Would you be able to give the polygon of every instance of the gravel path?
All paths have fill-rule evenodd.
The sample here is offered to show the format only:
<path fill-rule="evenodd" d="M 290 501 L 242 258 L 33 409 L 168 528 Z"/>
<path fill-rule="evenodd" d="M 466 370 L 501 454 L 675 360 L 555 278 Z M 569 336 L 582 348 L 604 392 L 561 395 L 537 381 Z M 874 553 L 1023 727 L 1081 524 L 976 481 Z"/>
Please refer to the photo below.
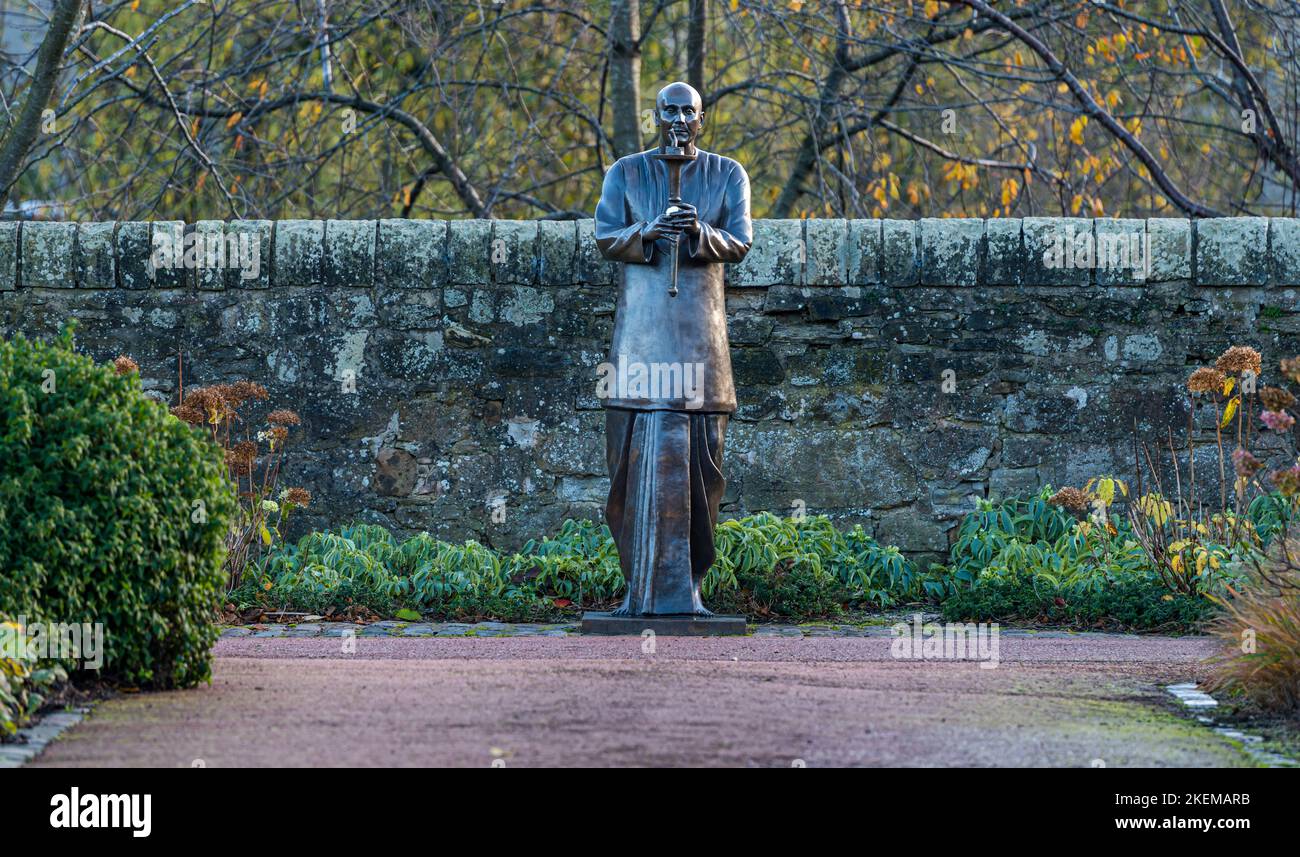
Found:
<path fill-rule="evenodd" d="M 1204 639 L 1077 635 L 1002 635 L 997 669 L 970 662 L 895 660 L 887 638 L 662 638 L 648 654 L 639 638 L 548 637 L 456 638 L 228 638 L 218 642 L 213 684 L 189 691 L 123 696 L 107 702 L 43 753 L 34 764 L 50 766 L 233 766 L 464 766 L 621 765 L 779 766 L 886 765 L 1226 766 L 1250 763 L 1238 749 L 1172 707 L 1162 685 L 1198 678 L 1213 644 Z"/>

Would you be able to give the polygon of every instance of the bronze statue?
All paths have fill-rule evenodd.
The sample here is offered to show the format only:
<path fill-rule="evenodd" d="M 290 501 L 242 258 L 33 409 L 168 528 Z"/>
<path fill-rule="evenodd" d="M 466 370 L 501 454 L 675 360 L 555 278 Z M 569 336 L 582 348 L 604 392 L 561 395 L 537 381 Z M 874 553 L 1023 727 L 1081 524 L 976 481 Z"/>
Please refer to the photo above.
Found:
<path fill-rule="evenodd" d="M 748 176 L 736 161 L 695 148 L 704 117 L 700 95 L 686 83 L 671 83 L 657 95 L 656 112 L 660 146 L 619 159 L 607 172 L 595 218 L 595 238 L 604 257 L 624 263 L 609 367 L 617 367 L 613 383 L 603 394 L 606 411 L 606 450 L 611 483 L 606 512 L 628 586 L 627 597 L 613 616 L 713 616 L 701 603 L 700 584 L 715 558 L 713 534 L 726 482 L 721 471 L 726 423 L 736 407 L 726 326 L 723 264 L 741 261 L 753 243 Z"/>

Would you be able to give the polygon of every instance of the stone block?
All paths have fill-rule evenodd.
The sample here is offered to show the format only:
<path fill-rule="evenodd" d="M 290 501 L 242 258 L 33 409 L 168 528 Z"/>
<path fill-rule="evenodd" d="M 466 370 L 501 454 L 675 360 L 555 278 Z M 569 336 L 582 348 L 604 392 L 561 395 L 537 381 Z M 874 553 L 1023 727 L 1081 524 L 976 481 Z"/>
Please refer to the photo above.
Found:
<path fill-rule="evenodd" d="M 575 222 L 577 237 L 577 266 L 578 282 L 589 285 L 612 285 L 618 282 L 618 271 L 615 263 L 603 257 L 596 243 L 594 232 L 594 220 L 584 219 Z"/>
<path fill-rule="evenodd" d="M 537 282 L 545 286 L 562 286 L 576 284 L 575 268 L 577 249 L 577 234 L 574 221 L 542 220 L 537 223 L 538 230 L 536 242 Z"/>
<path fill-rule="evenodd" d="M 759 220 L 754 222 L 754 241 L 745 259 L 730 270 L 730 286 L 747 287 L 802 284 L 806 250 L 804 241 L 803 220 Z"/>
<path fill-rule="evenodd" d="M 1100 286 L 1135 286 L 1145 284 L 1149 254 L 1149 244 L 1143 219 L 1094 219 L 1095 271 L 1095 283 Z"/>
<path fill-rule="evenodd" d="M 284 220 L 276 222 L 274 230 L 273 285 L 277 287 L 305 287 L 318 286 L 323 283 L 324 263 L 325 222 L 320 220 Z"/>
<path fill-rule="evenodd" d="M 492 220 L 492 233 L 490 247 L 490 258 L 493 282 L 505 285 L 531 285 L 537 281 L 537 247 L 538 223 L 534 221 Z"/>
<path fill-rule="evenodd" d="M 1092 226 L 1090 219 L 1058 217 L 1029 217 L 1022 219 L 1022 236 L 1025 267 L 1024 282 L 1025 286 L 1088 286 L 1092 280 L 1092 271 L 1082 253 L 1091 252 Z"/>
<path fill-rule="evenodd" d="M 1195 276 L 1198 286 L 1262 286 L 1268 283 L 1269 274 L 1268 233 L 1268 217 L 1227 217 L 1198 220 L 1196 226 Z"/>
<path fill-rule="evenodd" d="M 116 276 L 114 252 L 114 239 L 115 221 L 82 223 L 78 225 L 77 248 L 77 283 L 81 288 L 104 289 L 116 288 Z"/>
<path fill-rule="evenodd" d="M 125 289 L 140 290 L 149 289 L 153 283 L 153 271 L 150 261 L 152 249 L 151 223 L 142 221 L 120 223 L 117 228 L 115 241 L 116 257 L 116 273 L 118 286 Z"/>
<path fill-rule="evenodd" d="M 915 220 L 882 220 L 881 265 L 881 279 L 884 285 L 897 287 L 917 285 L 920 272 L 918 238 Z"/>
<path fill-rule="evenodd" d="M 376 257 L 376 281 L 378 285 L 393 288 L 409 288 L 426 289 L 439 287 L 446 277 L 447 221 L 438 220 L 385 219 L 379 222 Z"/>
<path fill-rule="evenodd" d="M 1148 218 L 1146 226 L 1149 245 L 1149 261 L 1146 282 L 1163 282 L 1179 280 L 1190 280 L 1192 276 L 1192 228 L 1190 220 L 1174 218 Z"/>
<path fill-rule="evenodd" d="M 192 284 L 200 290 L 213 291 L 224 289 L 226 280 L 225 274 L 228 263 L 224 224 L 221 220 L 203 220 L 195 223 L 191 228 L 195 248 L 193 252 L 194 267 L 189 270 Z"/>
<path fill-rule="evenodd" d="M 22 287 L 27 288 L 76 288 L 76 259 L 75 252 L 77 223 L 28 221 L 22 224 L 21 234 L 22 254 Z"/>
<path fill-rule="evenodd" d="M 16 221 L 0 221 L 0 291 L 12 291 L 17 289 L 18 258 L 19 250 L 19 236 L 20 224 Z"/>
<path fill-rule="evenodd" d="M 878 285 L 881 278 L 882 221 L 875 219 L 855 219 L 847 221 L 847 254 L 846 264 L 848 285 Z"/>
<path fill-rule="evenodd" d="M 588 612 L 584 614 L 580 632 L 590 635 L 624 635 L 641 637 L 647 630 L 659 636 L 743 636 L 746 632 L 746 619 L 742 616 L 713 615 L 705 617 L 681 616 L 616 616 L 607 612 Z"/>
<path fill-rule="evenodd" d="M 1270 283 L 1274 286 L 1300 286 L 1300 219 L 1292 218 L 1270 218 Z"/>
<path fill-rule="evenodd" d="M 977 285 L 980 268 L 981 248 L 984 232 L 984 220 L 974 218 L 923 218 L 919 225 L 922 259 L 921 281 L 923 285 L 969 287 Z"/>
<path fill-rule="evenodd" d="M 1022 221 L 1018 218 L 995 218 L 985 221 L 985 251 L 982 269 L 982 284 L 988 286 L 1020 286 L 1024 284 L 1025 254 L 1022 238 Z"/>
<path fill-rule="evenodd" d="M 453 220 L 448 223 L 448 283 L 456 285 L 487 285 L 491 283 L 492 235 L 493 220 Z"/>
<path fill-rule="evenodd" d="M 377 230 L 376 220 L 327 220 L 325 227 L 323 278 L 324 284 L 331 288 L 369 288 L 374 285 Z"/>
<path fill-rule="evenodd" d="M 152 252 L 150 258 L 153 287 L 160 289 L 182 289 L 187 287 L 191 278 L 187 276 L 185 257 L 185 223 L 181 221 L 156 221 L 151 228 Z"/>
<path fill-rule="evenodd" d="M 805 259 L 805 283 L 809 285 L 842 286 L 847 284 L 847 221 L 840 219 L 811 219 L 805 221 L 806 254 Z"/>
<path fill-rule="evenodd" d="M 226 288 L 266 289 L 271 283 L 273 223 L 268 220 L 240 220 L 228 222 L 225 226 L 227 257 L 225 276 Z"/>

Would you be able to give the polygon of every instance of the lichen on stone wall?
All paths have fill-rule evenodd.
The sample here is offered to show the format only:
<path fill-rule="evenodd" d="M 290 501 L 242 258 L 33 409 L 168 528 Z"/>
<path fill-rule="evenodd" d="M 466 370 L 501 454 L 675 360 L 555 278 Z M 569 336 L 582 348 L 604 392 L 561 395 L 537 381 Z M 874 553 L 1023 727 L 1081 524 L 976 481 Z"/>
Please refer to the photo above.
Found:
<path fill-rule="evenodd" d="M 1155 438 L 1186 424 L 1185 376 L 1233 343 L 1258 347 L 1270 366 L 1300 349 L 1300 221 L 1274 218 L 1103 220 L 1029 217 L 1017 220 L 756 220 L 754 248 L 728 275 L 728 328 L 739 403 L 727 437 L 725 515 L 802 510 L 860 524 L 916 556 L 942 554 L 955 521 L 979 499 L 1132 472 L 1133 426 Z M 103 361 L 127 353 L 139 363 L 146 389 L 174 399 L 179 351 L 187 386 L 248 378 L 267 384 L 273 404 L 297 409 L 306 419 L 283 465 L 287 480 L 311 489 L 314 499 L 299 528 L 362 520 L 509 548 L 553 531 L 568 516 L 600 517 L 605 488 L 604 421 L 594 385 L 612 333 L 619 271 L 596 252 L 591 221 L 418 221 L 412 220 L 159 223 L 0 223 L 0 330 L 50 337 L 76 316 L 80 347 Z M 159 238 L 233 240 L 257 256 L 242 268 L 159 268 L 149 260 Z M 1099 264 L 1119 251 L 1138 267 Z"/>

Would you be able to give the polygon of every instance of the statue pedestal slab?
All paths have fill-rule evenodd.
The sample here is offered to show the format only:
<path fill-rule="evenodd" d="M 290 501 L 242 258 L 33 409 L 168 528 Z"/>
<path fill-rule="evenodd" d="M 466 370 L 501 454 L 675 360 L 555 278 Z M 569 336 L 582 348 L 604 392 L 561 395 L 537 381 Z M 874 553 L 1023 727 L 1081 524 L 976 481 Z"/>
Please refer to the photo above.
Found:
<path fill-rule="evenodd" d="M 662 636 L 739 636 L 746 634 L 746 621 L 744 616 L 722 616 L 700 617 L 688 615 L 676 616 L 615 616 L 607 612 L 585 612 L 582 619 L 581 630 L 582 634 L 640 636 L 648 630 Z"/>

